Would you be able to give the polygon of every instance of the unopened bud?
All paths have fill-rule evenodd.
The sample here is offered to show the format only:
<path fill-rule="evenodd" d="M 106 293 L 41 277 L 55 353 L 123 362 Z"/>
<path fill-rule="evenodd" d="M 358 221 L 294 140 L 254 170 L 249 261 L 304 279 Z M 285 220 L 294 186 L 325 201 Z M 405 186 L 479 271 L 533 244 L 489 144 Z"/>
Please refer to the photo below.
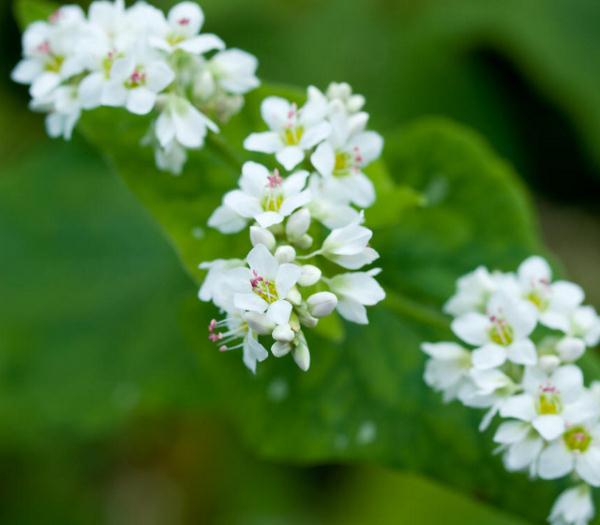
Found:
<path fill-rule="evenodd" d="M 551 374 L 559 366 L 561 361 L 559 357 L 555 355 L 544 355 L 539 357 L 539 366 L 545 373 Z"/>
<path fill-rule="evenodd" d="M 317 283 L 321 278 L 322 274 L 321 270 L 317 267 L 313 265 L 303 265 L 301 268 L 301 274 L 297 283 L 301 286 L 311 286 Z"/>
<path fill-rule="evenodd" d="M 337 305 L 337 298 L 335 294 L 326 291 L 324 292 L 319 292 L 312 295 L 307 299 L 307 303 L 310 314 L 314 317 L 321 318 L 331 314 Z"/>
<path fill-rule="evenodd" d="M 308 371 L 310 364 L 310 355 L 308 347 L 305 342 L 302 342 L 296 346 L 293 352 L 293 356 L 294 360 L 300 369 L 304 371 Z"/>
<path fill-rule="evenodd" d="M 255 312 L 246 312 L 244 317 L 249 327 L 259 335 L 266 335 L 272 332 L 275 327 L 274 323 L 268 319 L 265 315 Z"/>
<path fill-rule="evenodd" d="M 295 245 L 299 248 L 304 250 L 308 249 L 312 246 L 313 242 L 313 238 L 310 235 L 306 234 L 294 241 Z"/>
<path fill-rule="evenodd" d="M 194 86 L 194 96 L 199 98 L 205 100 L 209 98 L 214 94 L 216 87 L 215 81 L 213 76 L 211 72 L 205 69 L 196 79 Z"/>
<path fill-rule="evenodd" d="M 277 248 L 275 252 L 275 257 L 280 264 L 293 262 L 296 257 L 296 252 L 293 247 L 288 245 L 284 245 Z"/>
<path fill-rule="evenodd" d="M 290 240 L 295 240 L 299 239 L 306 234 L 310 226 L 311 218 L 310 212 L 305 208 L 301 208 L 292 214 L 289 218 L 286 225 L 286 234 Z"/>
<path fill-rule="evenodd" d="M 299 320 L 301 324 L 309 328 L 313 328 L 317 326 L 318 322 L 318 319 L 310 314 L 307 310 L 306 310 L 299 312 Z"/>
<path fill-rule="evenodd" d="M 264 245 L 269 251 L 272 251 L 276 244 L 276 240 L 273 234 L 268 229 L 262 228 L 258 226 L 250 226 L 250 239 L 253 246 L 260 244 Z"/>
<path fill-rule="evenodd" d="M 348 111 L 352 113 L 360 111 L 363 107 L 365 103 L 365 98 L 361 95 L 352 95 L 348 100 L 347 105 Z"/>
<path fill-rule="evenodd" d="M 276 357 L 282 357 L 286 355 L 290 352 L 292 348 L 291 344 L 283 342 L 279 342 L 277 341 L 271 346 L 271 350 L 272 354 Z"/>
<path fill-rule="evenodd" d="M 566 362 L 574 362 L 582 356 L 586 349 L 585 344 L 581 339 L 570 337 L 565 337 L 557 344 L 556 349 L 561 359 Z"/>
<path fill-rule="evenodd" d="M 289 343 L 293 341 L 295 337 L 294 333 L 290 326 L 286 324 L 287 325 L 282 325 L 276 326 L 272 332 L 272 338 L 279 342 Z"/>
<path fill-rule="evenodd" d="M 294 305 L 300 305 L 302 302 L 302 296 L 299 291 L 296 287 L 293 287 L 288 293 L 286 297 L 286 299 Z"/>

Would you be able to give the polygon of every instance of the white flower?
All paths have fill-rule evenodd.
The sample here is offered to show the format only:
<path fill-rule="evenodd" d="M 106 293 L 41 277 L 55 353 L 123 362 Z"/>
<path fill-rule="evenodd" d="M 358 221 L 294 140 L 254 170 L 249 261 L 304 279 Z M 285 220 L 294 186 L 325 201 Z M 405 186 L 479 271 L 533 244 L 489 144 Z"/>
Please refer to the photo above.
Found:
<path fill-rule="evenodd" d="M 110 106 L 125 107 L 132 113 L 142 115 L 149 113 L 154 107 L 159 94 L 175 80 L 175 74 L 166 62 L 155 58 L 150 54 L 144 51 L 140 51 L 134 55 L 116 59 L 112 65 L 109 82 L 104 93 L 104 103 Z"/>
<path fill-rule="evenodd" d="M 339 104 L 350 114 L 358 112 L 362 109 L 365 103 L 365 98 L 361 95 L 353 94 L 352 87 L 346 82 L 338 83 L 332 82 L 328 87 L 326 94 L 329 100 L 337 104 Z"/>
<path fill-rule="evenodd" d="M 161 146 L 165 149 L 174 141 L 187 148 L 198 148 L 203 145 L 208 129 L 218 133 L 218 127 L 195 107 L 185 98 L 173 94 L 168 96 L 165 106 L 157 120 L 155 129 L 157 137 Z"/>
<path fill-rule="evenodd" d="M 337 296 L 338 301 L 336 309 L 340 315 L 349 321 L 359 324 L 368 324 L 368 320 L 365 306 L 372 306 L 382 301 L 385 297 L 385 292 L 373 276 L 375 272 L 357 272 L 340 274 L 328 280 L 328 284 L 332 292 Z"/>
<path fill-rule="evenodd" d="M 244 146 L 247 150 L 274 154 L 279 162 L 288 170 L 294 169 L 304 158 L 306 151 L 311 149 L 328 137 L 331 131 L 331 125 L 324 120 L 328 110 L 328 102 L 320 92 L 311 86 L 308 90 L 308 101 L 302 108 L 298 109 L 296 104 L 279 97 L 269 97 L 264 100 L 261 106 L 261 114 L 271 131 L 251 134 L 244 142 Z"/>
<path fill-rule="evenodd" d="M 335 185 L 329 180 L 324 179 L 316 174 L 309 178 L 309 187 L 311 194 L 311 199 L 307 206 L 313 218 L 314 218 L 330 229 L 340 228 L 358 219 L 360 216 L 359 212 L 350 205 L 346 195 L 335 191 Z"/>
<path fill-rule="evenodd" d="M 222 206 L 217 209 L 211 216 L 208 224 L 224 233 L 241 230 L 250 219 L 255 219 L 260 226 L 265 228 L 281 222 L 298 208 L 308 203 L 310 199 L 310 192 L 304 189 L 308 175 L 306 171 L 299 171 L 283 179 L 277 170 L 271 173 L 263 166 L 254 162 L 246 162 L 242 169 L 242 175 L 239 181 L 240 189 L 231 191 L 225 195 Z M 241 219 L 235 223 L 230 219 L 233 214 Z M 232 226 L 239 226 L 238 230 L 232 230 Z"/>
<path fill-rule="evenodd" d="M 224 310 L 233 310 L 232 305 L 234 300 L 228 301 L 222 301 L 218 298 L 223 295 L 224 287 L 226 287 L 228 279 L 228 271 L 234 269 L 242 268 L 244 265 L 244 261 L 237 259 L 218 259 L 213 261 L 202 263 L 198 266 L 202 270 L 209 270 L 199 290 L 199 299 L 205 302 L 213 301 L 220 308 Z"/>
<path fill-rule="evenodd" d="M 596 487 L 600 486 L 600 425 L 576 424 L 568 428 L 563 435 L 551 443 L 539 456 L 538 475 L 544 479 L 553 479 L 562 477 L 574 471 L 580 478 L 591 485 Z"/>
<path fill-rule="evenodd" d="M 568 317 L 568 323 L 565 332 L 569 337 L 577 339 L 587 347 L 595 347 L 600 341 L 600 318 L 594 308 L 590 306 L 580 306 L 572 311 Z"/>
<path fill-rule="evenodd" d="M 175 175 L 180 175 L 187 160 L 187 152 L 185 148 L 175 140 L 174 140 L 163 148 L 159 143 L 155 148 L 155 160 L 157 167 L 161 170 L 169 172 Z"/>
<path fill-rule="evenodd" d="M 222 321 L 211 320 L 209 327 L 209 340 L 219 345 L 219 351 L 224 352 L 242 348 L 243 350 L 243 362 L 252 373 L 256 373 L 257 363 L 265 360 L 268 356 L 268 352 L 258 340 L 257 336 L 249 326 L 247 321 L 240 312 L 235 312 Z M 225 332 L 218 331 L 225 326 Z M 236 344 L 231 345 L 234 341 Z"/>
<path fill-rule="evenodd" d="M 81 57 L 77 52 L 77 41 L 84 30 L 85 22 L 83 12 L 78 6 L 67 6 L 57 10 L 51 17 L 51 23 L 35 22 L 28 27 L 23 36 L 23 49 L 25 58 L 16 66 L 12 73 L 12 79 L 19 83 L 30 85 L 30 93 L 33 99 L 46 97 L 64 81 L 82 72 L 84 67 Z"/>
<path fill-rule="evenodd" d="M 301 273 L 300 267 L 294 264 L 286 263 L 280 265 L 277 260 L 264 245 L 259 244 L 252 249 L 247 258 L 250 269 L 246 271 L 245 278 L 239 281 L 238 290 L 234 297 L 235 307 L 245 311 L 264 313 L 268 319 L 277 325 L 288 325 L 292 309 L 292 304 L 286 300 L 287 295 L 297 282 Z"/>
<path fill-rule="evenodd" d="M 549 376 L 537 367 L 527 367 L 522 382 L 524 393 L 513 396 L 504 403 L 500 411 L 501 417 L 512 418 L 531 423 L 532 427 L 547 441 L 553 440 L 563 434 L 568 426 L 579 423 L 593 415 L 593 411 L 587 406 L 586 398 L 582 398 L 583 390 L 583 376 L 581 370 L 573 365 L 567 365 L 558 368 Z"/>
<path fill-rule="evenodd" d="M 375 192 L 373 184 L 363 172 L 363 168 L 378 158 L 381 154 L 383 146 L 383 138 L 377 133 L 364 130 L 368 116 L 364 113 L 360 113 L 350 116 L 341 111 L 336 111 L 330 117 L 332 132 L 327 140 L 319 145 L 311 157 L 312 164 L 323 177 L 328 178 L 333 191 L 342 198 L 363 208 L 371 206 L 375 199 Z"/>
<path fill-rule="evenodd" d="M 204 22 L 204 15 L 200 7 L 195 2 L 183 2 L 176 5 L 169 11 L 167 19 L 159 36 L 150 37 L 150 44 L 163 51 L 170 53 L 181 50 L 191 54 L 198 55 L 217 49 L 224 49 L 224 43 L 220 38 L 212 34 L 198 35 Z"/>
<path fill-rule="evenodd" d="M 256 76 L 256 72 L 258 65 L 257 59 L 252 55 L 244 51 L 237 49 L 229 49 L 218 53 L 210 60 L 206 64 L 206 70 L 212 75 L 213 83 L 228 93 L 235 94 L 244 94 L 257 87 L 260 83 Z"/>
<path fill-rule="evenodd" d="M 458 344 L 450 342 L 442 342 L 440 343 L 425 343 L 421 345 L 421 349 L 431 358 L 427 361 L 424 377 L 425 381 L 428 385 L 436 390 L 443 392 L 444 401 L 448 402 L 458 397 L 459 392 L 465 384 L 470 381 L 469 372 L 471 368 L 471 357 L 470 352 Z"/>
<path fill-rule="evenodd" d="M 377 252 L 367 245 L 372 236 L 372 230 L 360 225 L 363 219 L 363 213 L 356 220 L 344 227 L 335 229 L 330 233 L 324 241 L 320 252 L 323 256 L 343 267 L 349 269 L 358 269 L 376 260 L 379 256 Z"/>
<path fill-rule="evenodd" d="M 492 295 L 498 289 L 497 281 L 487 268 L 480 266 L 474 271 L 458 279 L 457 284 L 457 292 L 448 300 L 444 306 L 444 311 L 449 314 L 455 316 L 459 316 L 471 312 L 485 312 L 487 304 Z"/>
<path fill-rule="evenodd" d="M 578 486 L 567 490 L 559 496 L 552 509 L 549 519 L 550 525 L 586 525 L 593 519 L 595 512 L 590 487 L 584 484 Z"/>
<path fill-rule="evenodd" d="M 529 337 L 536 325 L 536 315 L 534 307 L 526 302 L 514 298 L 503 292 L 498 292 L 492 296 L 488 303 L 485 315 L 480 313 L 472 312 L 461 315 L 452 322 L 452 329 L 456 335 L 464 341 L 478 347 L 473 353 L 473 364 L 475 368 L 486 369 L 501 366 L 507 359 L 517 364 L 532 365 L 536 363 L 537 359 L 536 349 Z"/>
<path fill-rule="evenodd" d="M 500 451 L 504 452 L 503 459 L 506 469 L 510 471 L 517 471 L 529 468 L 532 475 L 535 475 L 535 467 L 540 453 L 544 446 L 544 441 L 536 431 L 527 422 L 519 421 L 506 421 L 499 426 L 493 440 L 501 445 Z"/>
<path fill-rule="evenodd" d="M 551 282 L 552 273 L 548 264 L 543 258 L 535 256 L 527 259 L 518 268 L 518 278 L 522 291 L 523 296 L 534 305 L 539 312 L 539 319 L 541 323 L 550 328 L 564 330 L 568 330 L 568 316 L 574 309 L 580 305 L 584 298 L 583 290 L 578 285 L 565 281 Z"/>

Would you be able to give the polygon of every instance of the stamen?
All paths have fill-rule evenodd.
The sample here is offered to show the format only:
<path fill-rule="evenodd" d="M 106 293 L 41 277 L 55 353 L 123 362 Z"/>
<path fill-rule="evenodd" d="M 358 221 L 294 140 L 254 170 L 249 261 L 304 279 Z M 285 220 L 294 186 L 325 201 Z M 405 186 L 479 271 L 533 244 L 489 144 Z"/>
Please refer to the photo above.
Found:
<path fill-rule="evenodd" d="M 273 170 L 273 174 L 267 177 L 267 184 L 269 188 L 276 188 L 282 185 L 283 180 L 278 169 Z"/>

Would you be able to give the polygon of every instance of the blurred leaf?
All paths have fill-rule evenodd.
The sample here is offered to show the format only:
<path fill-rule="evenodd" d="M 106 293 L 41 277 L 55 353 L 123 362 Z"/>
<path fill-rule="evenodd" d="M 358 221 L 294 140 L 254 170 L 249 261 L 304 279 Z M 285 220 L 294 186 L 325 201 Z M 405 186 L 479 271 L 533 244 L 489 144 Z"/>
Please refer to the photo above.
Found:
<path fill-rule="evenodd" d="M 200 404 L 205 395 L 202 384 L 197 382 L 198 366 L 177 328 L 181 296 L 190 293 L 189 283 L 172 253 L 163 243 L 152 222 L 88 146 L 57 142 L 37 147 L 23 163 L 3 168 L 0 184 L 0 269 L 5 278 L 0 279 L 0 420 L 0 444 L 47 446 L 55 439 L 96 439 L 138 414 L 151 414 L 169 407 L 180 409 Z"/>
<path fill-rule="evenodd" d="M 59 3 L 50 1 L 28 0 L 20 0 L 15 2 L 14 3 L 14 7 L 15 15 L 21 27 L 23 28 L 32 23 L 41 20 L 46 20 L 60 5 Z"/>

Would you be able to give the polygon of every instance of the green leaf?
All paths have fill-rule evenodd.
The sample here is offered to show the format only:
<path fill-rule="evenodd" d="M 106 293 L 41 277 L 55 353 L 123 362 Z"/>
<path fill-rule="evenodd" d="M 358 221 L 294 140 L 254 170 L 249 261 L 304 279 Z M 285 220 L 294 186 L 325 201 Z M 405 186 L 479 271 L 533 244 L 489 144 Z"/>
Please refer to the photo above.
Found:
<path fill-rule="evenodd" d="M 22 29 L 35 21 L 46 20 L 56 9 L 60 7 L 59 3 L 54 2 L 34 0 L 20 0 L 14 3 L 14 8 L 15 16 Z"/>

